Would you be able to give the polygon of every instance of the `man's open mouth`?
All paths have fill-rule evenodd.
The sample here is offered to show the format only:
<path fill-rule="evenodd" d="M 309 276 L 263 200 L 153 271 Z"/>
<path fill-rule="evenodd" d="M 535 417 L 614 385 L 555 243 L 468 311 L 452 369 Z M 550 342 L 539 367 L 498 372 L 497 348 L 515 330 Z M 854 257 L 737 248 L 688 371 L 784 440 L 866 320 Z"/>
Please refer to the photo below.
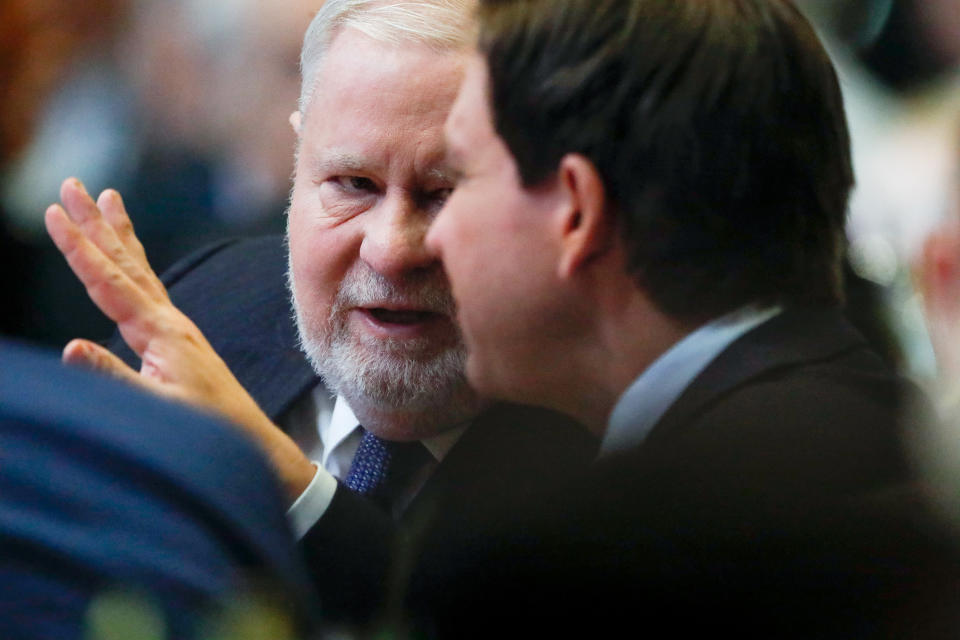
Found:
<path fill-rule="evenodd" d="M 383 308 L 369 308 L 364 310 L 377 321 L 382 323 L 389 324 L 410 325 L 423 323 L 440 318 L 441 314 L 429 311 L 405 310 L 394 310 Z"/>

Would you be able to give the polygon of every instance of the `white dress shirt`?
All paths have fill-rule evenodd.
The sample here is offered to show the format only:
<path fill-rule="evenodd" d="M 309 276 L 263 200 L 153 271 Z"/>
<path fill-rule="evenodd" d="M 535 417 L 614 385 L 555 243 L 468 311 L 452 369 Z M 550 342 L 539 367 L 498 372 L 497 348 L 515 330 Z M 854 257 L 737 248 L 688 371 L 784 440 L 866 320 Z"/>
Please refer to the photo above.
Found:
<path fill-rule="evenodd" d="M 294 533 L 298 539 L 304 536 L 323 515 L 333 499 L 338 483 L 346 477 L 362 436 L 359 422 L 345 399 L 341 396 L 333 397 L 323 385 L 318 385 L 291 414 L 284 425 L 288 433 L 301 433 L 303 437 L 294 437 L 317 467 L 313 480 L 288 510 L 287 514 Z M 435 460 L 433 468 L 442 460 L 464 432 L 468 425 L 464 424 L 420 441 Z M 416 477 L 420 480 L 406 491 L 407 502 L 412 499 L 433 467 Z"/>
<path fill-rule="evenodd" d="M 741 336 L 780 313 L 781 307 L 758 307 L 751 305 L 722 316 L 700 327 L 673 345 L 640 374 L 619 398 L 611 414 L 606 432 L 601 442 L 600 457 L 637 446 L 642 443 L 650 431 L 670 407 L 693 381 L 720 353 Z"/>

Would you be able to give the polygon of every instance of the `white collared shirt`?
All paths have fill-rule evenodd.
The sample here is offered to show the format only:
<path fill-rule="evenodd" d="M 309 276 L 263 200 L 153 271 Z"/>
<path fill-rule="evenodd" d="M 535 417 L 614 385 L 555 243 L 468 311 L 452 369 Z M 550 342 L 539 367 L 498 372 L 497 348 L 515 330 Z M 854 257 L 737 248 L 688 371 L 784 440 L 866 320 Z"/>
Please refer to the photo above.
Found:
<path fill-rule="evenodd" d="M 305 410 L 301 407 L 298 420 L 312 420 L 313 429 L 319 437 L 307 444 L 305 452 L 318 469 L 311 483 L 291 506 L 287 513 L 293 532 L 298 539 L 304 536 L 323 515 L 330 504 L 337 489 L 337 479 L 342 480 L 346 477 L 362 436 L 359 422 L 345 399 L 341 396 L 333 397 L 325 387 L 318 385 L 304 402 L 308 405 Z M 420 441 L 436 461 L 434 466 L 442 460 L 469 426 L 465 424 Z M 411 487 L 407 499 L 411 499 L 422 486 L 422 482 Z M 430 472 L 419 476 L 424 480 Z"/>
<path fill-rule="evenodd" d="M 742 335 L 779 314 L 782 310 L 780 306 L 762 308 L 750 305 L 720 317 L 700 327 L 673 345 L 640 374 L 619 398 L 612 412 L 600 448 L 600 457 L 640 445 L 659 420 L 700 373 L 726 348 Z"/>

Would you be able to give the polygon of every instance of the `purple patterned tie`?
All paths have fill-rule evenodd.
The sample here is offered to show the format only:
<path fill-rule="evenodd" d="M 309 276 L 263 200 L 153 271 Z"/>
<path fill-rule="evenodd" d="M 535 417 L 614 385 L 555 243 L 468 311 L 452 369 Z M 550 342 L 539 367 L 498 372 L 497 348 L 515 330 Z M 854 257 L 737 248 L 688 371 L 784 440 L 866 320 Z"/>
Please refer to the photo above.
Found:
<path fill-rule="evenodd" d="M 404 490 L 417 470 L 430 460 L 429 453 L 419 441 L 409 442 L 396 442 L 382 439 L 363 428 L 360 443 L 344 482 L 349 489 L 372 500 L 384 508 L 390 509 L 395 501 Z"/>

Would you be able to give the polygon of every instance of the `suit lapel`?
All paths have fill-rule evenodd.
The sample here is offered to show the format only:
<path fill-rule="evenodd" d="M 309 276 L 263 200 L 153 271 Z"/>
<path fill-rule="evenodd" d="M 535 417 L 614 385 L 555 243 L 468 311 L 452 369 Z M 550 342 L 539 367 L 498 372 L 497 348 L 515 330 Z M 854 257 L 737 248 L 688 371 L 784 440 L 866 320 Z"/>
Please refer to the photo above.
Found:
<path fill-rule="evenodd" d="M 195 322 L 237 378 L 271 419 L 276 420 L 304 393 L 319 381 L 298 346 L 297 332 L 286 286 L 287 256 L 283 238 L 279 235 L 225 242 L 183 260 L 164 276 L 173 302 Z"/>
<path fill-rule="evenodd" d="M 787 309 L 782 313 L 736 340 L 700 373 L 655 426 L 647 438 L 647 442 L 660 442 L 673 435 L 711 405 L 740 386 L 760 376 L 770 375 L 783 368 L 830 358 L 866 346 L 866 341 L 843 317 L 840 311 L 832 309 Z"/>
<path fill-rule="evenodd" d="M 297 350 L 272 351 L 259 349 L 257 344 L 245 348 L 241 358 L 233 354 L 234 362 L 241 361 L 247 363 L 243 368 L 239 367 L 233 372 L 271 420 L 277 420 L 290 409 L 294 402 L 320 382 L 301 352 Z M 236 349 L 243 349 L 245 345 L 236 345 Z M 231 356 L 224 354 L 224 360 Z"/>

